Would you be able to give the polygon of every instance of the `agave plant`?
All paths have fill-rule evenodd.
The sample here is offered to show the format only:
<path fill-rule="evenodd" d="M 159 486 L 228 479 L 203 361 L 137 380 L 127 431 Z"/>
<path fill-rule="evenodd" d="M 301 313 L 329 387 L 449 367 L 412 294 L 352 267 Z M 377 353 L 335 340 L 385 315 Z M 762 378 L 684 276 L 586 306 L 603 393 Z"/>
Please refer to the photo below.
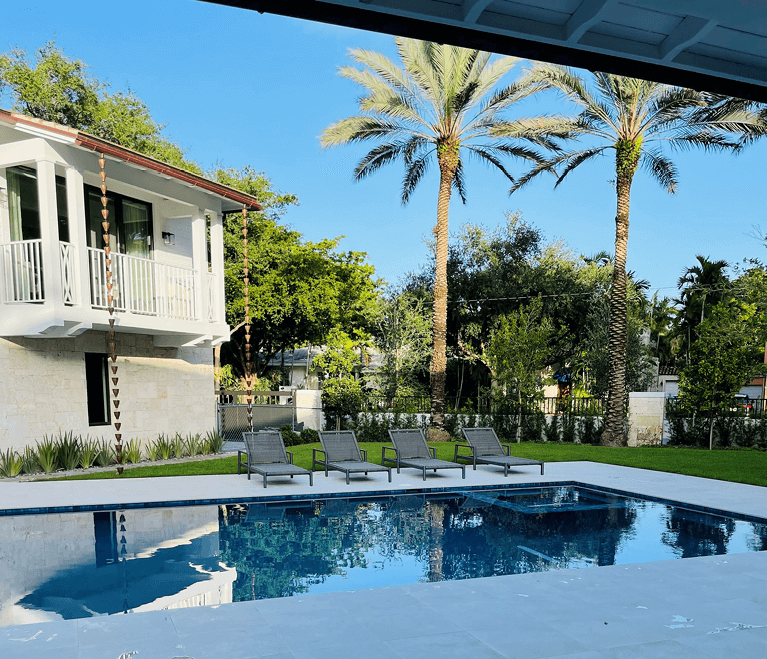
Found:
<path fill-rule="evenodd" d="M 184 441 L 185 453 L 190 456 L 195 456 L 205 451 L 205 448 L 203 442 L 199 434 L 195 434 L 189 433 Z"/>
<path fill-rule="evenodd" d="M 80 463 L 83 469 L 88 469 L 96 462 L 96 458 L 99 451 L 99 445 L 97 441 L 93 440 L 89 437 L 87 437 L 81 441 L 80 454 Z"/>
<path fill-rule="evenodd" d="M 222 450 L 225 440 L 217 430 L 207 431 L 205 440 L 207 445 L 207 452 L 212 453 L 218 453 Z"/>
<path fill-rule="evenodd" d="M 166 460 L 170 459 L 173 455 L 174 451 L 173 440 L 165 437 L 164 433 L 160 433 L 154 443 L 158 451 L 159 459 Z"/>
<path fill-rule="evenodd" d="M 147 459 L 150 461 L 156 461 L 159 455 L 159 451 L 158 440 L 151 440 L 146 443 L 145 451 Z"/>
<path fill-rule="evenodd" d="M 116 458 L 114 449 L 108 440 L 102 438 L 101 440 L 96 442 L 98 449 L 95 460 L 95 463 L 102 467 L 106 467 L 116 462 Z"/>
<path fill-rule="evenodd" d="M 23 459 L 22 455 L 10 449 L 9 449 L 4 453 L 0 452 L 0 477 L 8 478 L 12 478 L 16 476 L 21 472 L 23 465 Z"/>
<path fill-rule="evenodd" d="M 31 474 L 36 472 L 39 466 L 38 461 L 38 457 L 35 449 L 30 446 L 26 446 L 23 455 L 23 460 L 22 469 L 25 474 Z"/>
<path fill-rule="evenodd" d="M 141 440 L 134 438 L 128 442 L 123 451 L 127 463 L 137 463 L 141 461 Z"/>
<path fill-rule="evenodd" d="M 75 437 L 73 431 L 65 433 L 60 433 L 55 445 L 57 461 L 65 470 L 69 471 L 77 469 L 80 465 L 81 449 L 80 436 Z"/>
<path fill-rule="evenodd" d="M 49 473 L 58 469 L 58 454 L 56 442 L 53 437 L 49 437 L 46 433 L 42 441 L 37 443 L 37 462 L 44 473 Z"/>
<path fill-rule="evenodd" d="M 171 444 L 173 457 L 179 458 L 185 456 L 185 443 L 183 437 L 178 433 L 176 433 L 175 437 L 171 440 Z"/>

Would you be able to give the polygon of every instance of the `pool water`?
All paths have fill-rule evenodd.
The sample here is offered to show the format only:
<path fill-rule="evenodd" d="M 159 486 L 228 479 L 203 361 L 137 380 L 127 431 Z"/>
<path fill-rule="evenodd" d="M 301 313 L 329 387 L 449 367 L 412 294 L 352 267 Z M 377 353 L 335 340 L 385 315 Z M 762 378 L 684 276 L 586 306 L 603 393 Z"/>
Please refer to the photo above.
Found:
<path fill-rule="evenodd" d="M 259 503 L 58 514 L 0 518 L 0 625 L 298 595 L 571 568 L 580 568 L 767 550 L 767 520 L 747 520 L 585 487 L 557 486 L 458 491 L 430 494 L 273 501 Z"/>

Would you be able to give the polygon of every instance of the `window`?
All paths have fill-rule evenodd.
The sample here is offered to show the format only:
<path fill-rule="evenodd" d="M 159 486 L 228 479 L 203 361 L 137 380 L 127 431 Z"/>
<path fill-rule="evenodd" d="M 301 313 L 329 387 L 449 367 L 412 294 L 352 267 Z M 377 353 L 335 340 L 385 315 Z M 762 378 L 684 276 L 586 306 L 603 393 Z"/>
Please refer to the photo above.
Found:
<path fill-rule="evenodd" d="M 107 358 L 107 354 L 85 353 L 85 366 L 86 382 L 88 417 L 90 425 L 108 425 L 110 421 L 109 400 L 109 384 Z"/>
<path fill-rule="evenodd" d="M 109 192 L 107 207 L 110 225 L 110 245 L 114 251 L 133 256 L 147 258 L 151 258 L 151 243 L 152 227 L 151 204 L 117 194 Z M 89 247 L 103 249 L 104 245 L 103 236 L 101 191 L 95 188 L 86 187 L 86 205 L 88 240 Z"/>
<path fill-rule="evenodd" d="M 6 169 L 10 225 L 10 241 L 35 240 L 41 238 L 40 229 L 39 206 L 36 171 L 32 168 L 19 166 Z"/>
<path fill-rule="evenodd" d="M 37 184 L 37 174 L 34 168 L 23 166 L 9 167 L 6 171 L 9 199 L 10 235 L 11 241 L 34 240 L 41 238 L 38 189 Z M 65 242 L 69 242 L 69 233 L 66 183 L 64 177 L 56 176 L 56 194 L 59 240 Z"/>

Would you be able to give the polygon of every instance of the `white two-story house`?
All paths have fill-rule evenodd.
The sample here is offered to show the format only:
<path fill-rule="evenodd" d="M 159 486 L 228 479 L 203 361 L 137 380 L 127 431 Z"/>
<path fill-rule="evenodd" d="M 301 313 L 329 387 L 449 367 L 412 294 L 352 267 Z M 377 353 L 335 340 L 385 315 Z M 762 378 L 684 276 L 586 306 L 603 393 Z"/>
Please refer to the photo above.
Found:
<path fill-rule="evenodd" d="M 122 431 L 124 439 L 154 437 L 157 433 L 202 432 L 215 427 L 215 408 L 212 347 L 230 338 L 224 310 L 223 216 L 229 212 L 259 208 L 254 197 L 71 128 L 0 110 L 0 450 L 33 444 L 47 434 L 71 431 L 82 435 L 109 436 L 110 411 L 107 369 L 109 320 L 98 157 L 104 154 L 110 227 Z"/>

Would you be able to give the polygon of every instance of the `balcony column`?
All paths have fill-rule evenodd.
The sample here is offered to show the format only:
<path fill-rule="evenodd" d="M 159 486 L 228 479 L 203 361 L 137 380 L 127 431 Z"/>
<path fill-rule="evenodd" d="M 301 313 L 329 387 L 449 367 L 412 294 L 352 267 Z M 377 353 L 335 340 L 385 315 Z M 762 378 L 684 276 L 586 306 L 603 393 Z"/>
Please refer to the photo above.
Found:
<path fill-rule="evenodd" d="M 70 243 L 74 246 L 75 251 L 76 287 L 76 306 L 90 308 L 90 279 L 87 244 L 85 212 L 84 185 L 82 174 L 73 167 L 67 167 L 65 175 L 67 198 Z"/>
<path fill-rule="evenodd" d="M 225 322 L 224 271 L 224 249 L 222 216 L 219 212 L 207 211 L 211 218 L 210 234 L 211 246 L 211 250 L 212 272 L 215 278 L 215 286 L 213 298 L 213 317 L 215 322 L 220 323 Z"/>
<path fill-rule="evenodd" d="M 61 277 L 61 271 L 57 205 L 56 201 L 55 166 L 53 162 L 42 160 L 36 160 L 40 228 L 44 297 L 46 305 L 51 304 L 63 311 L 63 295 Z"/>
<path fill-rule="evenodd" d="M 205 303 L 207 288 L 207 276 L 208 272 L 207 259 L 206 221 L 204 209 L 196 208 L 192 220 L 192 254 L 194 274 L 195 290 L 194 300 L 195 304 L 194 318 L 207 322 L 207 311 Z"/>

